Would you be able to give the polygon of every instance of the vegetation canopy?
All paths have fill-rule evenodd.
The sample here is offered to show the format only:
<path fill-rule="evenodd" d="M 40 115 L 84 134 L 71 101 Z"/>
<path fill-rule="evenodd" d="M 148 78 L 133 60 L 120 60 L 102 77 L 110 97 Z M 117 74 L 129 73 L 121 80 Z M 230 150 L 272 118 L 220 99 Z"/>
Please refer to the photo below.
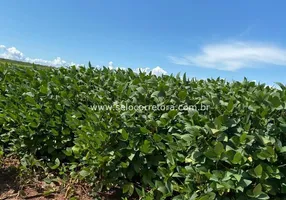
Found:
<path fill-rule="evenodd" d="M 229 82 L 219 78 L 203 80 L 189 79 L 184 75 L 170 76 L 166 75 L 158 76 L 142 72 L 136 73 L 131 70 L 112 70 L 105 68 L 80 67 L 58 68 L 23 67 L 0 64 L 0 157 L 13 152 L 21 158 L 21 164 L 26 167 L 48 167 L 50 171 L 64 171 L 64 175 L 81 178 L 92 184 L 95 191 L 99 192 L 117 188 L 122 192 L 121 197 L 143 199 L 205 200 L 250 199 L 286 199 L 286 156 L 286 114 L 285 110 L 286 90 L 282 83 L 278 89 L 246 80 Z M 104 110 L 92 109 L 97 105 L 127 105 L 207 105 L 208 109 L 204 111 L 196 110 L 120 110 L 116 109 Z"/>

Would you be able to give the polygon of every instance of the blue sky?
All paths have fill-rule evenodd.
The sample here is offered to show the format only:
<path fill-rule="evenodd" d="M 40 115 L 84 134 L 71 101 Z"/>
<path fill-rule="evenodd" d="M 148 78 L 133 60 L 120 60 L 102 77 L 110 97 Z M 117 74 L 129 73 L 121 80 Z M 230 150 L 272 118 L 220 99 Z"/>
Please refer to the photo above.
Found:
<path fill-rule="evenodd" d="M 246 77 L 251 80 L 255 80 L 271 84 L 278 81 L 285 83 L 286 65 L 286 24 L 285 1 L 279 0 L 274 2 L 257 0 L 248 1 L 244 0 L 236 1 L 204 1 L 178 0 L 174 1 L 156 0 L 133 1 L 129 0 L 56 0 L 43 1 L 33 0 L 26 1 L 11 0 L 1 2 L 0 23 L 0 56 L 9 58 L 57 65 L 74 63 L 86 65 L 89 60 L 94 65 L 119 67 L 142 68 L 156 68 L 157 72 L 165 72 L 170 73 L 186 72 L 189 77 L 206 78 L 219 76 L 231 80 L 240 80 Z"/>

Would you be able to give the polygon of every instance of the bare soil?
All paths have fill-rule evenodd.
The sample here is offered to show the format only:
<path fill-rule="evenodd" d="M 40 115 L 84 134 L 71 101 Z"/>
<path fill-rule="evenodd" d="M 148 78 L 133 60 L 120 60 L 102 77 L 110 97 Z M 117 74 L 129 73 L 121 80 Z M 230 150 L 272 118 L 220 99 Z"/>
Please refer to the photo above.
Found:
<path fill-rule="evenodd" d="M 50 199 L 59 200 L 64 200 L 73 198 L 74 199 L 92 200 L 92 197 L 89 196 L 90 189 L 87 184 L 76 182 L 61 182 L 53 183 L 48 184 L 42 180 L 40 180 L 36 177 L 31 177 L 30 180 L 22 180 L 19 176 L 19 160 L 16 158 L 9 157 L 11 158 L 4 158 L 0 163 L 0 200 L 46 200 Z"/>

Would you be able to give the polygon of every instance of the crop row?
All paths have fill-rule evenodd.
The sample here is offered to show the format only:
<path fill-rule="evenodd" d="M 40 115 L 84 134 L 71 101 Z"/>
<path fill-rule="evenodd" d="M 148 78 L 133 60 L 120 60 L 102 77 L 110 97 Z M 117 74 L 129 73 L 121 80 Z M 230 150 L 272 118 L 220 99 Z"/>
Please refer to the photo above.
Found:
<path fill-rule="evenodd" d="M 91 183 L 96 191 L 105 191 L 116 188 L 122 190 L 122 196 L 146 199 L 194 199 L 198 200 L 219 199 L 286 199 L 286 170 L 285 166 L 286 138 L 286 115 L 285 111 L 286 93 L 285 86 L 281 84 L 279 89 L 246 80 L 229 82 L 220 78 L 203 80 L 189 79 L 185 76 L 157 76 L 145 73 L 135 73 L 131 70 L 115 70 L 79 67 L 42 69 L 25 67 L 0 66 L 0 146 L 5 153 L 14 153 L 21 157 L 23 165 L 28 166 L 34 164 L 31 160 L 35 159 L 55 171 L 65 167 L 71 176 L 80 177 Z M 93 109 L 99 105 L 110 105 L 114 106 L 129 105 L 165 105 L 177 107 L 181 105 L 204 105 L 209 108 L 205 110 L 188 109 L 190 110 L 112 109 L 107 110 Z"/>

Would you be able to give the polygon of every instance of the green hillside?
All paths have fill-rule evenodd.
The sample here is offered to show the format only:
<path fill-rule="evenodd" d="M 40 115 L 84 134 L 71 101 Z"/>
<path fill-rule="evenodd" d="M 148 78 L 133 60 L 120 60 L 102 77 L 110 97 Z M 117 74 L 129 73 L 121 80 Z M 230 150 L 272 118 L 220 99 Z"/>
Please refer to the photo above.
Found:
<path fill-rule="evenodd" d="M 0 65 L 16 66 L 17 67 L 30 67 L 34 66 L 38 68 L 50 68 L 50 66 L 46 66 L 37 64 L 34 64 L 26 62 L 19 61 L 13 60 L 8 59 L 0 58 Z"/>

